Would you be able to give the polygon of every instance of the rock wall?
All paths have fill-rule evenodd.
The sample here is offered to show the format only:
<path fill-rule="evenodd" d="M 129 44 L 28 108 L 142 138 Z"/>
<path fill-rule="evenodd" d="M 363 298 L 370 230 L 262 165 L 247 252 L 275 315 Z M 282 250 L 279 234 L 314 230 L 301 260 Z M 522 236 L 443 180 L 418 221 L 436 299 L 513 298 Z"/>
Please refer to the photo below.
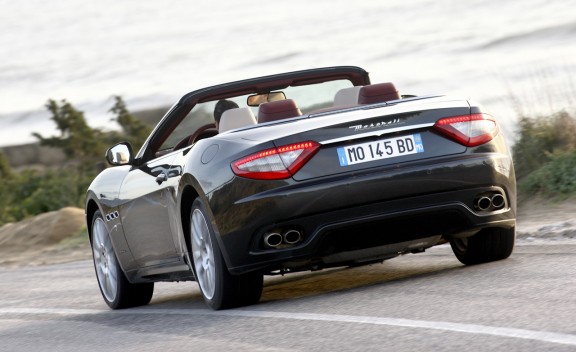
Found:
<path fill-rule="evenodd" d="M 63 165 L 67 160 L 66 155 L 59 149 L 45 146 L 41 146 L 37 143 L 33 143 L 15 146 L 0 147 L 0 149 L 6 156 L 11 166 L 16 169 L 27 167 L 51 167 Z"/>

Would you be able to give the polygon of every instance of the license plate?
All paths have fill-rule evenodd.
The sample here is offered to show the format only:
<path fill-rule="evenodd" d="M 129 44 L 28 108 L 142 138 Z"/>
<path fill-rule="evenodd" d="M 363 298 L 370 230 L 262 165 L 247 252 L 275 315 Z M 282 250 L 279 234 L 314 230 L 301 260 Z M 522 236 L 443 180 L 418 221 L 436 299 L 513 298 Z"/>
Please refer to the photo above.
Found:
<path fill-rule="evenodd" d="M 424 147 L 420 134 L 414 134 L 405 136 L 358 144 L 337 148 L 340 166 L 347 166 L 367 162 L 424 152 Z"/>

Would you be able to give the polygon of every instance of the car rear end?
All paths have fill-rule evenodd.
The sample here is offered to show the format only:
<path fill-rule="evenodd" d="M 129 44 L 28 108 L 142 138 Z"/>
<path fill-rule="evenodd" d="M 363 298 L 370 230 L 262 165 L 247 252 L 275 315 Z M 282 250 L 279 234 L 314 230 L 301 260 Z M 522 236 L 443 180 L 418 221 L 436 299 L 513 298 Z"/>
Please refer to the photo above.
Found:
<path fill-rule="evenodd" d="M 267 273 L 316 269 L 342 265 L 356 265 L 379 261 L 405 253 L 419 252 L 453 238 L 470 236 L 487 227 L 511 228 L 515 226 L 516 191 L 513 164 L 502 134 L 495 119 L 472 102 L 444 97 L 406 99 L 387 104 L 372 104 L 325 112 L 258 127 L 237 133 L 245 140 L 254 141 L 254 146 L 230 164 L 234 179 L 215 192 L 226 192 L 234 197 L 231 207 L 213 207 L 229 269 L 235 274 L 259 269 Z"/>

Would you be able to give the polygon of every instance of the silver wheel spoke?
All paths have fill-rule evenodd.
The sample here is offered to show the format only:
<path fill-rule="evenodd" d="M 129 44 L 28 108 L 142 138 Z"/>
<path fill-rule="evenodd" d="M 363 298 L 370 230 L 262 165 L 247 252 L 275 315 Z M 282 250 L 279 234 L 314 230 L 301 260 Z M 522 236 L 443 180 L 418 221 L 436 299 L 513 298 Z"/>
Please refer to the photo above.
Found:
<path fill-rule="evenodd" d="M 193 257 L 194 268 L 197 276 L 197 280 L 204 296 L 208 299 L 212 299 L 215 292 L 216 281 L 214 257 L 214 252 L 207 223 L 203 214 L 199 209 L 195 209 L 192 213 L 191 218 L 192 255 Z"/>
<path fill-rule="evenodd" d="M 117 292 L 118 282 L 117 271 L 118 273 L 118 266 L 113 248 L 107 228 L 102 218 L 98 218 L 94 221 L 93 230 L 93 251 L 94 261 L 98 282 L 104 296 L 107 301 L 112 302 L 115 300 Z"/>

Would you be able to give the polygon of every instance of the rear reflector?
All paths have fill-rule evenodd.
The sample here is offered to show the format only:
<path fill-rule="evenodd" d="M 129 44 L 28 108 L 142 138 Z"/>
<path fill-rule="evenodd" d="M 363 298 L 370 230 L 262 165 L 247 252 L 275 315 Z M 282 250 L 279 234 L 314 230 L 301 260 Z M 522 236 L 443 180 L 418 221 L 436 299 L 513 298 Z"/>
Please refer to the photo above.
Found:
<path fill-rule="evenodd" d="M 320 146 L 317 142 L 311 141 L 297 143 L 265 150 L 252 154 L 234 162 L 231 165 L 233 171 L 236 175 L 248 178 L 267 180 L 288 178 L 295 174 L 314 154 Z"/>
<path fill-rule="evenodd" d="M 498 132 L 498 126 L 495 120 L 490 115 L 482 114 L 469 114 L 471 115 L 466 115 L 442 118 L 435 123 L 434 128 L 441 133 L 458 142 L 468 147 L 474 147 L 488 142 L 494 138 Z"/>

